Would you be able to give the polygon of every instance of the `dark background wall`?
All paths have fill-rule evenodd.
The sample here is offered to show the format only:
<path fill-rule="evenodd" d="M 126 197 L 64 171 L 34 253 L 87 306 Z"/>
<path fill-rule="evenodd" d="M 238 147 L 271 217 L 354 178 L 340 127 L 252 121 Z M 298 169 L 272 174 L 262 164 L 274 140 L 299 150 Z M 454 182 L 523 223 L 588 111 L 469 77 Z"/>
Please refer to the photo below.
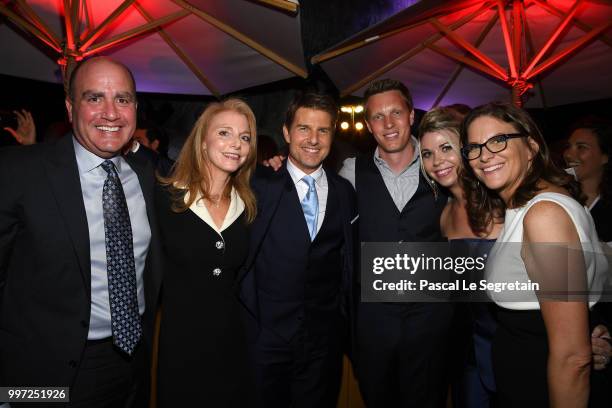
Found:
<path fill-rule="evenodd" d="M 63 88 L 59 85 L 0 75 L 0 146 L 16 144 L 9 133 L 1 129 L 15 121 L 12 110 L 24 108 L 30 111 L 34 115 L 39 141 L 52 124 L 66 120 L 63 92 Z M 163 127 L 171 133 L 173 149 L 178 149 L 201 111 L 214 98 L 174 95 L 150 94 L 140 93 L 139 98 L 139 120 Z M 282 143 L 281 130 L 286 107 L 296 90 L 306 87 L 333 90 L 327 82 L 320 78 L 307 80 L 291 79 L 243 91 L 236 95 L 247 100 L 256 114 L 259 132 L 274 137 L 278 143 Z M 561 140 L 567 136 L 567 131 L 572 122 L 584 115 L 595 114 L 612 119 L 612 99 L 568 105 L 530 111 L 541 127 L 547 139 L 551 144 Z M 344 134 L 341 138 L 354 144 L 359 150 L 373 145 L 366 142 L 372 138 L 365 131 L 360 134 Z"/>
<path fill-rule="evenodd" d="M 375 24 L 418 1 L 414 0 L 301 0 L 300 12 L 304 52 L 309 71 L 309 79 L 294 78 L 241 91 L 233 95 L 246 99 L 256 114 L 259 132 L 273 137 L 279 144 L 283 144 L 281 131 L 286 107 L 296 91 L 307 88 L 328 92 L 337 96 L 338 91 L 320 68 L 309 64 L 311 57 L 371 25 Z M 39 138 L 43 136 L 49 126 L 56 122 L 66 120 L 62 86 L 0 75 L 0 146 L 14 143 L 11 136 L 1 128 L 15 120 L 13 114 L 5 112 L 23 108 L 33 111 Z M 168 130 L 172 138 L 171 147 L 176 150 L 180 147 L 195 120 L 207 103 L 211 101 L 212 97 L 151 94 L 139 94 L 139 122 L 152 123 Z M 570 124 L 580 116 L 591 113 L 611 117 L 612 99 L 532 111 L 551 143 L 565 137 Z M 354 135 L 344 134 L 344 139 L 364 148 L 372 145 L 366 141 L 370 138 L 365 131 Z"/>

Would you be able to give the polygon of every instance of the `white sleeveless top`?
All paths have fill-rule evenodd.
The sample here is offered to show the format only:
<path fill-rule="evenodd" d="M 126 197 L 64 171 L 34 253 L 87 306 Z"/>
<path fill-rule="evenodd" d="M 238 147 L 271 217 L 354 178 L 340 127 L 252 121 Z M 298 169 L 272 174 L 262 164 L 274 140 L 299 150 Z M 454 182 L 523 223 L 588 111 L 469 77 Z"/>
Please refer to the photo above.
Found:
<path fill-rule="evenodd" d="M 536 195 L 523 207 L 506 210 L 504 226 L 487 260 L 485 277 L 488 283 L 499 284 L 498 289 L 502 287 L 503 283 L 516 282 L 526 284 L 530 282 L 521 254 L 521 244 L 523 240 L 523 220 L 528 210 L 536 203 L 542 201 L 551 201 L 559 205 L 568 213 L 578 233 L 584 257 L 588 288 L 593 293 L 600 293 L 607 274 L 607 262 L 602 250 L 591 215 L 588 210 L 572 198 L 562 194 L 550 192 L 545 192 Z M 518 310 L 536 310 L 540 308 L 534 290 L 520 290 L 512 292 L 504 290 L 497 292 L 488 288 L 488 295 L 495 303 L 504 308 Z M 596 301 L 595 295 L 590 295 L 589 306 L 595 305 Z"/>

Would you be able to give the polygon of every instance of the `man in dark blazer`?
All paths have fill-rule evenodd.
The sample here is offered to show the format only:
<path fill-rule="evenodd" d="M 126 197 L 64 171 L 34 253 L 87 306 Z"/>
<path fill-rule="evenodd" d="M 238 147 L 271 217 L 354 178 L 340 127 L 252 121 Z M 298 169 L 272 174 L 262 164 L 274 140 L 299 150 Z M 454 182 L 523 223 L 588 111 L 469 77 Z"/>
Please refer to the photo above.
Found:
<path fill-rule="evenodd" d="M 112 60 L 100 57 L 84 61 L 72 74 L 66 105 L 73 132 L 55 143 L 11 148 L 0 152 L 0 188 L 3 193 L 0 202 L 0 386 L 55 386 L 70 387 L 70 406 L 97 407 L 124 407 L 146 402 L 148 370 L 148 343 L 152 336 L 153 319 L 161 278 L 156 225 L 152 206 L 154 178 L 151 163 L 135 157 L 122 157 L 121 151 L 134 133 L 136 117 L 136 95 L 133 77 L 126 67 Z"/>
<path fill-rule="evenodd" d="M 250 352 L 257 385 L 257 406 L 266 408 L 283 407 L 336 407 L 342 366 L 343 342 L 348 334 L 348 316 L 350 312 L 353 253 L 351 223 L 356 218 L 352 188 L 349 183 L 321 166 L 330 149 L 338 110 L 332 98 L 326 95 L 307 93 L 298 95 L 289 107 L 283 129 L 285 139 L 289 145 L 289 159 L 278 172 L 266 169 L 255 176 L 253 183 L 258 202 L 258 215 L 252 227 L 250 253 L 245 268 L 241 296 L 252 316 L 249 332 L 252 342 Z"/>
<path fill-rule="evenodd" d="M 390 79 L 379 79 L 370 84 L 364 94 L 366 124 L 377 143 L 376 151 L 346 160 L 339 174 L 351 182 L 355 188 L 359 213 L 359 242 L 436 242 L 442 240 L 439 219 L 447 201 L 445 194 L 435 195 L 420 171 L 420 159 L 418 141 L 411 134 L 411 126 L 414 122 L 414 107 L 409 90 L 401 82 Z M 356 340 L 354 361 L 360 389 L 365 402 L 369 408 L 401 407 L 406 408 L 435 408 L 445 406 L 446 399 L 448 363 L 447 351 L 454 306 L 449 302 L 429 303 L 406 302 L 398 303 L 376 302 L 359 302 L 355 326 Z"/>

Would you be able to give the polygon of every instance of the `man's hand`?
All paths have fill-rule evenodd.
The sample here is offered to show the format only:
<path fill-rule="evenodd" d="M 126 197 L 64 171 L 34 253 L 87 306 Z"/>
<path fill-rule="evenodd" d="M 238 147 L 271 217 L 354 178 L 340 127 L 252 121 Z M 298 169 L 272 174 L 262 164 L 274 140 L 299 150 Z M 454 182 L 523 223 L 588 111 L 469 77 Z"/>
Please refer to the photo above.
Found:
<path fill-rule="evenodd" d="M 263 165 L 267 167 L 272 167 L 274 171 L 278 171 L 281 167 L 283 162 L 286 158 L 285 156 L 280 155 L 276 155 L 269 159 L 262 162 L 262 166 Z"/>
<path fill-rule="evenodd" d="M 594 329 L 591 335 L 591 341 L 593 357 L 593 365 L 595 370 L 601 370 L 605 368 L 609 362 L 612 351 L 612 346 L 607 339 L 611 339 L 611 337 L 607 327 L 603 325 L 597 325 Z"/>
<path fill-rule="evenodd" d="M 20 111 L 14 111 L 17 117 L 18 125 L 17 130 L 9 127 L 5 127 L 4 130 L 8 131 L 15 139 L 19 143 L 23 145 L 30 145 L 35 143 L 36 139 L 36 130 L 34 121 L 31 113 L 23 109 L 19 112 Z"/>

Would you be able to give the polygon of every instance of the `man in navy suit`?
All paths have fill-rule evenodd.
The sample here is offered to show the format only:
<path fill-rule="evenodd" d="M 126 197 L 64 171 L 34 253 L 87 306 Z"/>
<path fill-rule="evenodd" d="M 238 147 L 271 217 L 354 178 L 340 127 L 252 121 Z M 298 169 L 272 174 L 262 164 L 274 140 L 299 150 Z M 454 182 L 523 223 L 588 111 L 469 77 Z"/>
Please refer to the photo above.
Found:
<path fill-rule="evenodd" d="M 289 158 L 279 172 L 263 171 L 255 176 L 253 183 L 258 202 L 258 215 L 252 227 L 251 248 L 242 283 L 242 299 L 253 317 L 249 330 L 252 342 L 250 352 L 257 385 L 257 406 L 268 408 L 281 407 L 335 407 L 341 378 L 343 342 L 348 334 L 348 314 L 350 310 L 353 254 L 351 224 L 355 217 L 353 190 L 349 183 L 332 172 L 326 172 L 321 164 L 329 153 L 336 122 L 337 108 L 331 96 L 311 93 L 299 94 L 288 108 L 283 133 L 289 148 Z"/>
<path fill-rule="evenodd" d="M 108 58 L 98 57 L 83 62 L 72 74 L 66 105 L 73 132 L 54 143 L 11 148 L 0 153 L 0 188 L 3 193 L 0 202 L 0 386 L 55 386 L 70 387 L 70 407 L 127 407 L 139 402 L 146 406 L 147 360 L 161 276 L 157 230 L 152 206 L 154 175 L 151 164 L 136 157 L 122 157 L 122 151 L 132 136 L 136 125 L 136 95 L 133 77 L 125 66 Z"/>

